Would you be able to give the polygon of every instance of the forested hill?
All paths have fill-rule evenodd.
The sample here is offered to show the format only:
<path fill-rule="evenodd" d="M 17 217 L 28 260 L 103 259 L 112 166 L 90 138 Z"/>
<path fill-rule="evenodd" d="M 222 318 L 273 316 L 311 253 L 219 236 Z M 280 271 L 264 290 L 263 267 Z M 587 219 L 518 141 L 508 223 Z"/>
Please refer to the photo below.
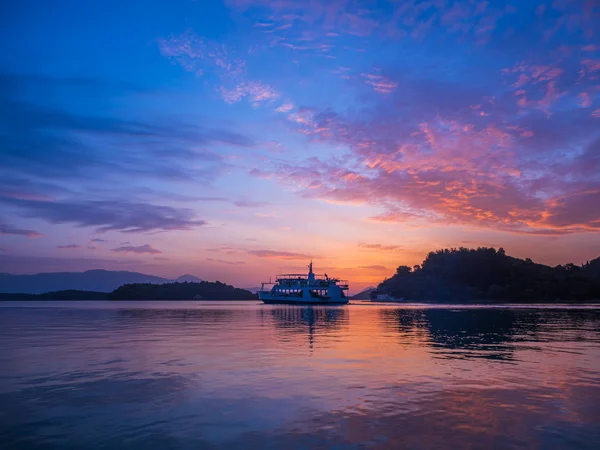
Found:
<path fill-rule="evenodd" d="M 458 249 L 446 249 L 430 252 L 422 264 L 413 267 L 403 266 L 398 267 L 396 274 L 379 285 L 378 291 L 388 293 L 396 297 L 403 297 L 408 300 L 440 302 L 482 300 L 520 302 L 571 302 L 600 300 L 600 257 L 580 266 L 569 264 L 552 267 L 535 263 L 529 259 L 524 260 L 506 255 L 503 249 L 485 248 L 472 249 L 460 248 Z"/>
<path fill-rule="evenodd" d="M 127 284 L 120 287 L 108 295 L 108 298 L 114 300 L 221 300 L 252 300 L 257 299 L 257 295 L 253 294 L 249 291 L 231 286 L 218 281 L 214 282 L 208 282 L 204 281 L 199 283 L 190 283 L 186 282 L 182 283 L 156 284 L 145 283 L 143 284 Z"/>

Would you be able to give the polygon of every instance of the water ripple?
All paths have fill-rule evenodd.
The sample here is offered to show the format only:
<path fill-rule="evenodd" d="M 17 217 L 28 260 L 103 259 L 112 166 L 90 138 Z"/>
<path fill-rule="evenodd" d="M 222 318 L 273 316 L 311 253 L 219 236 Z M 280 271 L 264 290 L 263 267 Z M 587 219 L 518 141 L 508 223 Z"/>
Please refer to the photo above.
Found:
<path fill-rule="evenodd" d="M 282 306 L 241 303 L 162 302 L 146 303 L 56 303 L 48 304 L 5 304 L 0 307 L 0 437 L 4 448 L 182 448 L 340 448 L 373 449 L 406 448 L 596 448 L 600 447 L 600 312 L 595 308 L 546 308 L 534 305 L 516 307 L 392 305 L 361 304 L 335 308 Z"/>

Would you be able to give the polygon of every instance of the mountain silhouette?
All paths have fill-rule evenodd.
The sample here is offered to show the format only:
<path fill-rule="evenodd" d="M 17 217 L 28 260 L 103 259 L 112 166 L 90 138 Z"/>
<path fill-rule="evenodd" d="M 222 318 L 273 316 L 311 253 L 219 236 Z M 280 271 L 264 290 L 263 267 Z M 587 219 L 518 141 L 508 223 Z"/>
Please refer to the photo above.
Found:
<path fill-rule="evenodd" d="M 204 281 L 203 280 L 195 276 L 189 274 L 185 274 L 175 279 L 174 281 L 177 282 L 184 283 L 182 282 L 198 283 L 202 281 Z"/>
<path fill-rule="evenodd" d="M 30 275 L 16 275 L 5 273 L 0 273 L 0 293 L 17 293 L 38 294 L 48 292 L 67 290 L 73 290 L 103 292 L 110 292 L 125 284 L 140 283 L 162 284 L 176 282 L 198 282 L 202 281 L 197 277 L 187 274 L 174 280 L 170 279 L 136 272 L 123 271 L 90 270 L 83 272 L 69 272 L 41 273 Z"/>
<path fill-rule="evenodd" d="M 371 286 L 354 295 L 349 298 L 352 300 L 369 300 L 371 291 L 376 290 L 376 287 Z"/>

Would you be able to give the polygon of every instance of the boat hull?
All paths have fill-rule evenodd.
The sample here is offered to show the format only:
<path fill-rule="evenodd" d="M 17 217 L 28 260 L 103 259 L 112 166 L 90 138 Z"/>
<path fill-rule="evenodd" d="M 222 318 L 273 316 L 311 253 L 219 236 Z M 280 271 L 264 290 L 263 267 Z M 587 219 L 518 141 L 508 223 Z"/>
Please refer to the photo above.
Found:
<path fill-rule="evenodd" d="M 266 304 L 299 304 L 303 305 L 312 304 L 322 305 L 335 304 L 339 305 L 342 304 L 347 304 L 349 300 L 347 296 L 341 297 L 331 297 L 327 298 L 311 297 L 307 296 L 299 297 L 282 296 L 272 295 L 271 292 L 258 292 L 259 299 L 261 300 Z"/>
<path fill-rule="evenodd" d="M 348 303 L 348 299 L 330 300 L 324 300 L 316 299 L 307 301 L 303 299 L 295 300 L 270 298 L 272 299 L 261 298 L 262 302 L 266 304 L 286 304 L 309 305 L 343 305 Z"/>

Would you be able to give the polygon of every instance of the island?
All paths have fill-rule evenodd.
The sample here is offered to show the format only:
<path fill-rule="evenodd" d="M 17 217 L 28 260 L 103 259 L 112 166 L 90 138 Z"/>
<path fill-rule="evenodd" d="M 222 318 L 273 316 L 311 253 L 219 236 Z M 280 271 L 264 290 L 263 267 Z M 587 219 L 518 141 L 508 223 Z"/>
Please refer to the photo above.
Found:
<path fill-rule="evenodd" d="M 552 267 L 534 262 L 530 259 L 520 259 L 506 255 L 503 249 L 481 247 L 476 249 L 460 248 L 442 249 L 429 253 L 422 264 L 411 267 L 403 265 L 399 266 L 392 277 L 383 281 L 377 288 L 377 292 L 388 294 L 395 298 L 403 298 L 407 301 L 416 301 L 454 303 L 477 302 L 504 302 L 519 303 L 530 302 L 563 303 L 590 302 L 600 300 L 600 257 L 579 266 L 571 263 Z"/>
<path fill-rule="evenodd" d="M 180 282 L 159 284 L 145 283 L 136 283 L 126 284 L 109 293 L 77 290 L 66 290 L 37 294 L 24 294 L 0 293 L 0 300 L 125 300 L 258 300 L 257 295 L 247 290 L 237 288 L 218 281 L 214 282 L 204 281 L 200 282 Z"/>

